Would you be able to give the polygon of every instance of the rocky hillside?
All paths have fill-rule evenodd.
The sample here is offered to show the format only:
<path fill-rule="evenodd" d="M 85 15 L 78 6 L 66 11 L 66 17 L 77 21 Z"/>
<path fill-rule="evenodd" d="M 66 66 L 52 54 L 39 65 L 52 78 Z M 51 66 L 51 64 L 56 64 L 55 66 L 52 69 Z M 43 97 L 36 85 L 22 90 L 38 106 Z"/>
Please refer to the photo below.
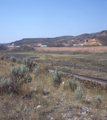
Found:
<path fill-rule="evenodd" d="M 73 44 L 77 44 L 92 45 L 101 45 L 106 46 L 107 44 L 107 30 L 103 31 L 95 33 L 87 34 L 83 34 L 76 36 L 64 36 L 52 38 L 24 38 L 21 40 L 20 40 L 10 43 L 10 45 L 14 43 L 15 46 L 20 45 L 18 46 L 23 45 L 31 45 L 35 46 L 35 45 L 40 43 L 42 44 L 46 44 L 51 46 L 56 45 L 57 45 L 71 44 L 72 47 Z"/>

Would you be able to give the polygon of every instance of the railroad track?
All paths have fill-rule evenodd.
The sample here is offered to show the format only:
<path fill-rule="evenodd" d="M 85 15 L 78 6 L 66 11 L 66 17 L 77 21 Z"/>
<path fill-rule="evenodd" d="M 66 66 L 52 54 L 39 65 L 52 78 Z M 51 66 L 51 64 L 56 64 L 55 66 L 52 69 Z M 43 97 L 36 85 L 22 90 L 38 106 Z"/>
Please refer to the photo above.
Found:
<path fill-rule="evenodd" d="M 81 75 L 74 73 L 62 71 L 63 74 L 66 74 L 76 76 L 74 77 L 81 79 L 79 80 L 83 80 L 95 82 L 99 83 L 105 86 L 107 84 L 107 80 L 93 77 L 82 75 Z M 49 72 L 54 72 L 55 69 L 49 69 Z M 59 69 L 59 71 L 60 71 L 60 70 Z"/>

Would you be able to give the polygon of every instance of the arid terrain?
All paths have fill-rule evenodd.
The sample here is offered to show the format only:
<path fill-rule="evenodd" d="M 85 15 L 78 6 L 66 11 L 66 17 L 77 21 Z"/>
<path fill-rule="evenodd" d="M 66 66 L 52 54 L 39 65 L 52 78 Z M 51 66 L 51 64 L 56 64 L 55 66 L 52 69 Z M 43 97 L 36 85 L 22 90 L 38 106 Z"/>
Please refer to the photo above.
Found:
<path fill-rule="evenodd" d="M 61 37 L 55 38 L 49 43 L 50 39 L 46 39 L 43 43 L 47 43 L 49 45 L 54 45 L 54 47 L 41 47 L 35 46 L 38 39 L 33 39 L 32 38 L 30 42 L 29 39 L 25 39 L 11 43 L 8 47 L 4 45 L 0 45 L 0 111 L 0 120 L 107 120 L 107 86 L 106 82 L 103 83 L 86 79 L 84 76 L 92 78 L 101 80 L 102 79 L 107 80 L 107 48 L 105 38 L 106 40 L 106 30 L 98 33 L 92 34 L 84 34 L 76 37 L 70 36 Z M 64 44 L 66 43 L 72 44 L 76 43 L 77 44 L 84 43 L 84 46 L 78 47 L 71 46 L 67 47 L 61 47 L 60 45 Z M 64 71 L 68 73 L 75 73 L 73 74 L 66 74 L 60 71 Z M 76 74 L 84 77 L 77 77 L 73 75 Z M 54 69 L 54 72 L 48 71 Z M 44 39 L 40 39 L 40 43 Z M 60 47 L 55 47 L 55 46 L 59 45 Z M 71 39 L 75 39 L 75 43 L 73 40 Z M 101 39 L 104 38 L 104 41 Z M 19 45 L 21 46 L 14 46 Z"/>
<path fill-rule="evenodd" d="M 107 120 L 107 86 L 106 84 L 103 86 L 99 83 L 88 81 L 78 79 L 71 75 L 61 74 L 61 72 L 58 72 L 57 69 L 70 72 L 76 73 L 82 75 L 89 76 L 97 78 L 107 79 L 107 74 L 106 76 L 107 70 L 107 52 L 102 52 L 96 53 L 91 51 L 91 53 L 88 51 L 79 51 L 81 50 L 75 51 L 44 51 L 45 48 L 37 48 L 43 51 L 22 52 L 6 51 L 1 51 L 0 54 L 0 98 L 1 102 L 0 107 L 1 111 L 0 112 L 0 120 L 53 120 Z M 56 72 L 52 73 L 48 71 L 48 68 L 54 68 Z M 100 50 L 103 48 L 95 47 L 93 48 L 99 48 Z M 80 46 L 79 49 L 83 49 Z M 57 48 L 60 49 L 62 48 Z M 78 48 L 73 48 L 76 49 Z"/>
<path fill-rule="evenodd" d="M 54 51 L 58 52 L 56 51 L 61 52 L 72 52 L 70 53 L 75 52 L 73 53 L 77 52 L 79 53 L 80 52 L 81 52 L 84 53 L 82 52 L 87 53 L 106 53 L 107 51 L 107 46 L 97 46 L 95 47 L 35 47 L 36 52 L 37 51 L 42 51 L 40 52 L 44 51 L 51 52 L 56 52 Z"/>

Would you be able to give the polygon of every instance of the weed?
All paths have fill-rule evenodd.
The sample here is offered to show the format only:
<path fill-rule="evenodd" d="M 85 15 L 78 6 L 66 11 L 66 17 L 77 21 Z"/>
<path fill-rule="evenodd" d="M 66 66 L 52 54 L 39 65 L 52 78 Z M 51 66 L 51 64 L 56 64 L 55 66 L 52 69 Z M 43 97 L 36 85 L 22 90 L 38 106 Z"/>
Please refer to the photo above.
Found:
<path fill-rule="evenodd" d="M 54 113 L 53 119 L 56 120 L 65 120 L 65 119 L 61 113 L 57 112 L 58 113 Z"/>
<path fill-rule="evenodd" d="M 58 73 L 58 69 L 56 69 L 53 76 L 53 85 L 55 86 L 59 86 L 62 81 L 61 75 L 62 77 L 62 72 L 59 71 Z"/>
<path fill-rule="evenodd" d="M 81 99 L 83 95 L 83 90 L 81 86 L 80 85 L 76 88 L 78 89 L 75 89 L 74 94 L 74 99 L 78 100 L 82 100 Z"/>
<path fill-rule="evenodd" d="M 100 104 L 101 106 L 102 101 L 102 97 L 99 95 L 94 97 L 93 98 L 93 103 L 97 109 L 98 107 L 99 109 Z"/>
<path fill-rule="evenodd" d="M 80 82 L 75 79 L 77 78 L 73 77 L 73 80 L 69 82 L 69 85 L 72 91 L 75 91 L 77 88 L 79 84 L 80 86 Z"/>

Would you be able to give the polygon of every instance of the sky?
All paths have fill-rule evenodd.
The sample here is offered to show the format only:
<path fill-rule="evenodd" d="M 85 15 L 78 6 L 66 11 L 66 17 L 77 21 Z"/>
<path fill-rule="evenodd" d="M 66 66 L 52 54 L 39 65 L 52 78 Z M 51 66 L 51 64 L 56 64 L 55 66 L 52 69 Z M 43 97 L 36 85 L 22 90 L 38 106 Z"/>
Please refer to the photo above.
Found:
<path fill-rule="evenodd" d="M 99 32 L 103 30 L 107 30 L 107 0 L 0 0 L 0 43 L 8 43 L 25 38 L 44 38 L 48 37 L 49 38 L 67 35 L 74 36 L 79 35 L 84 33 L 88 33 Z"/>

